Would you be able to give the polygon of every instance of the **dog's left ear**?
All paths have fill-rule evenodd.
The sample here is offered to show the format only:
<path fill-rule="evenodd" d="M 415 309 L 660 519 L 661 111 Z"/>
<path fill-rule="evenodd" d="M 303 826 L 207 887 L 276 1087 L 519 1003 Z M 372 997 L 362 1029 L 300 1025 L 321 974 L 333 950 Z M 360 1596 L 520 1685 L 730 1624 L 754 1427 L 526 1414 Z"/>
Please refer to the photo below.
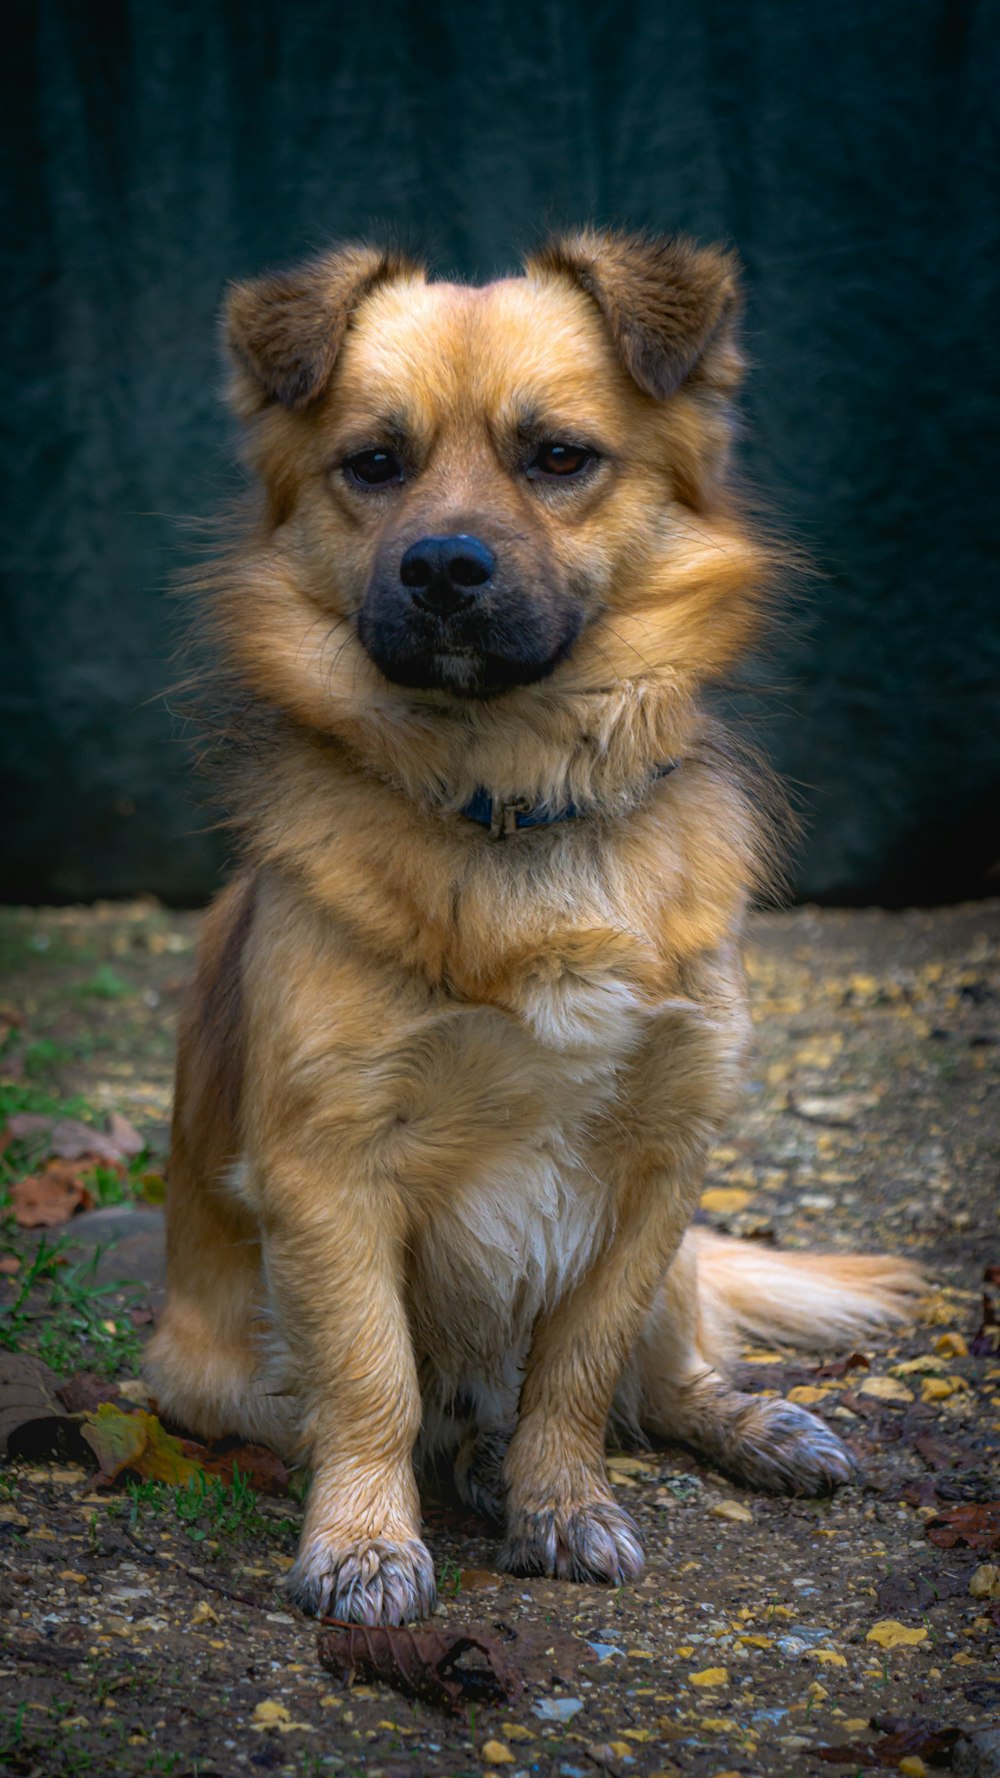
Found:
<path fill-rule="evenodd" d="M 552 239 L 525 261 L 528 273 L 568 276 L 594 300 L 601 312 L 623 364 L 641 390 L 658 400 L 666 400 L 698 369 L 713 373 L 708 380 L 730 387 L 740 378 L 741 362 L 732 339 L 740 298 L 736 256 L 720 248 L 701 248 L 687 239 L 587 229 Z"/>

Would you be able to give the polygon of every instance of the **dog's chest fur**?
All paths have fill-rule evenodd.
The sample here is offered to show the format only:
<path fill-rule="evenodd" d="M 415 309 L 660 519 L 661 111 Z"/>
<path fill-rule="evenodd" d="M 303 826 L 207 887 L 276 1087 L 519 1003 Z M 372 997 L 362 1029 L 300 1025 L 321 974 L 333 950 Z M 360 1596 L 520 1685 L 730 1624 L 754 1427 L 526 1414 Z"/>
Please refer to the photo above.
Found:
<path fill-rule="evenodd" d="M 568 976 L 527 986 L 518 1015 L 490 1008 L 467 1008 L 459 1015 L 461 1062 L 452 1079 L 452 1109 L 460 1106 L 473 1081 L 482 1084 L 471 1093 L 467 1164 L 438 1202 L 417 1238 L 413 1256 L 411 1303 L 429 1407 L 465 1396 L 475 1403 L 479 1417 L 503 1419 L 513 1414 L 522 1364 L 538 1312 L 558 1301 L 587 1265 L 609 1230 L 610 1200 L 594 1138 L 598 1124 L 615 1119 L 624 1069 L 648 1027 L 651 1012 L 632 988 L 610 973 L 584 980 Z M 500 1141 L 482 1141 L 484 1124 L 492 1119 Z M 479 1096 L 488 1081 L 489 1107 Z"/>

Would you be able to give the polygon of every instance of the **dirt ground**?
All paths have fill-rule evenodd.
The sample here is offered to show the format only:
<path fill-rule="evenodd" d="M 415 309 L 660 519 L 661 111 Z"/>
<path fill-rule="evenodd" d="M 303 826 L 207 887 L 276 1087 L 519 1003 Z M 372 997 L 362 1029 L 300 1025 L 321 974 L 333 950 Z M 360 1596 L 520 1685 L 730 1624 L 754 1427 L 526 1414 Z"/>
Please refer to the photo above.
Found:
<path fill-rule="evenodd" d="M 697 1778 L 889 1770 L 1000 1773 L 1000 1504 L 1000 1352 L 984 1272 L 999 1265 L 1000 903 L 912 913 L 798 911 L 757 919 L 749 952 L 759 1044 L 744 1113 L 712 1160 L 703 1213 L 721 1229 L 788 1247 L 889 1248 L 924 1260 L 935 1284 L 920 1324 L 838 1366 L 837 1356 L 745 1349 L 743 1386 L 798 1394 L 848 1441 L 864 1465 L 864 1482 L 822 1502 L 765 1498 L 742 1491 L 680 1448 L 612 1457 L 612 1478 L 643 1532 L 648 1566 L 640 1584 L 613 1591 L 498 1575 L 494 1537 L 445 1499 L 428 1499 L 426 1532 L 442 1587 L 435 1628 L 484 1630 L 501 1644 L 523 1687 L 506 1705 L 464 1701 L 454 1716 L 377 1682 L 348 1683 L 318 1665 L 316 1628 L 281 1596 L 301 1514 L 301 1485 L 282 1498 L 215 1482 L 180 1488 L 133 1478 L 105 1487 L 71 1454 L 16 1457 L 0 1477 L 0 1770 L 17 1774 L 367 1774 L 558 1774 L 564 1778 L 685 1773 Z M 39 1353 L 59 1381 L 84 1370 L 125 1388 L 125 1408 L 141 1407 L 140 1351 L 163 1291 L 160 1185 L 175 1017 L 198 920 L 139 905 L 5 913 L 0 921 L 0 1111 L 98 1120 L 115 1111 L 139 1126 L 148 1151 L 91 1180 L 99 1206 L 41 1234 L 2 1209 L 0 1358 Z M 5 1192 L 40 1158 L 13 1141 L 0 1155 Z"/>

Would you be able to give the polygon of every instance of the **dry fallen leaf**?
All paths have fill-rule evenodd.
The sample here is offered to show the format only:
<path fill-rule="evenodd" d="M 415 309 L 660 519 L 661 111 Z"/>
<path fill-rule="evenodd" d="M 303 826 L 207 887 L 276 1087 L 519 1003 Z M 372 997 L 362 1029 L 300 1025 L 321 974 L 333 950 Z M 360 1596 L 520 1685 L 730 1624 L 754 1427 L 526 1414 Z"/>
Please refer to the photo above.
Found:
<path fill-rule="evenodd" d="M 180 1441 L 165 1431 L 157 1417 L 141 1409 L 126 1412 L 111 1403 L 104 1403 L 94 1413 L 86 1414 L 81 1431 L 101 1465 L 97 1483 L 107 1485 L 126 1470 L 131 1470 L 149 1480 L 159 1480 L 172 1485 L 181 1485 L 203 1473 L 199 1464 L 188 1458 Z"/>
<path fill-rule="evenodd" d="M 207 1445 L 183 1437 L 178 1441 L 182 1455 L 209 1476 L 231 1486 L 236 1472 L 258 1493 L 279 1497 L 287 1495 L 289 1489 L 290 1473 L 282 1459 L 269 1448 L 259 1444 L 222 1441 Z"/>
<path fill-rule="evenodd" d="M 727 1668 L 708 1668 L 688 1675 L 689 1683 L 697 1687 L 705 1688 L 710 1687 L 723 1686 L 729 1684 L 729 1677 Z"/>
<path fill-rule="evenodd" d="M 915 1646 L 926 1641 L 928 1634 L 926 1627 L 909 1627 L 894 1619 L 889 1618 L 878 1621 L 867 1634 L 865 1640 L 874 1643 L 885 1649 L 892 1649 L 898 1647 Z"/>
<path fill-rule="evenodd" d="M 709 1511 L 712 1516 L 739 1523 L 753 1523 L 753 1512 L 744 1504 L 734 1500 L 723 1500 L 710 1507 Z"/>
<path fill-rule="evenodd" d="M 881 1376 L 867 1377 L 859 1386 L 858 1395 L 876 1398 L 881 1401 L 897 1403 L 909 1403 L 915 1400 L 914 1393 L 903 1383 L 893 1378 Z"/>
<path fill-rule="evenodd" d="M 719 1214 L 734 1214 L 746 1208 L 751 1203 L 752 1195 L 749 1191 L 737 1188 L 709 1188 L 701 1192 L 700 1203 L 702 1208 Z"/>
<path fill-rule="evenodd" d="M 510 1664 L 506 1651 L 492 1636 L 473 1633 L 443 1633 L 433 1629 L 400 1627 L 371 1628 L 325 1620 L 328 1626 L 320 1631 L 318 1647 L 321 1665 L 345 1682 L 353 1678 L 388 1684 L 400 1692 L 457 1714 L 466 1702 L 500 1703 L 511 1699 L 521 1690 L 521 1677 Z M 471 1664 L 462 1657 L 480 1656 L 479 1664 Z"/>
<path fill-rule="evenodd" d="M 44 1153 L 67 1160 L 88 1159 L 92 1165 L 96 1162 L 113 1165 L 130 1159 L 144 1147 L 143 1140 L 125 1118 L 112 1113 L 107 1131 L 102 1131 L 79 1120 L 32 1113 L 18 1113 L 7 1119 L 7 1130 L 12 1139 L 44 1141 Z"/>
<path fill-rule="evenodd" d="M 949 1509 L 945 1509 L 927 1522 L 926 1535 L 931 1542 L 942 1548 L 951 1548 L 960 1542 L 972 1549 L 992 1552 L 1000 1549 L 1000 1500 L 978 1504 L 965 1503 Z"/>
<path fill-rule="evenodd" d="M 16 1222 L 23 1228 L 54 1227 L 66 1222 L 79 1210 L 93 1208 L 94 1200 L 82 1177 L 93 1164 L 92 1158 L 85 1167 L 78 1162 L 52 1158 L 42 1172 L 22 1178 L 11 1187 L 10 1196 Z"/>

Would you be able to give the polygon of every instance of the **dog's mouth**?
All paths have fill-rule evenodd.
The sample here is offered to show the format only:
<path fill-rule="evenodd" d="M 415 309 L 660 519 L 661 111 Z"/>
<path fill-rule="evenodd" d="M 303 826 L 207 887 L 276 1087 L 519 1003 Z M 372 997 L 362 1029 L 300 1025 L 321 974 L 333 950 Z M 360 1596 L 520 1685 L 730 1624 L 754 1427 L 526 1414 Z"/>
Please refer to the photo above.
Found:
<path fill-rule="evenodd" d="M 443 618 L 392 597 L 369 596 L 358 615 L 358 632 L 364 648 L 386 679 L 406 688 L 445 692 L 461 698 L 487 699 L 547 678 L 572 649 L 583 623 L 583 609 L 569 598 L 542 604 L 514 591 L 496 602 L 497 609 L 484 610 L 482 606 Z"/>

